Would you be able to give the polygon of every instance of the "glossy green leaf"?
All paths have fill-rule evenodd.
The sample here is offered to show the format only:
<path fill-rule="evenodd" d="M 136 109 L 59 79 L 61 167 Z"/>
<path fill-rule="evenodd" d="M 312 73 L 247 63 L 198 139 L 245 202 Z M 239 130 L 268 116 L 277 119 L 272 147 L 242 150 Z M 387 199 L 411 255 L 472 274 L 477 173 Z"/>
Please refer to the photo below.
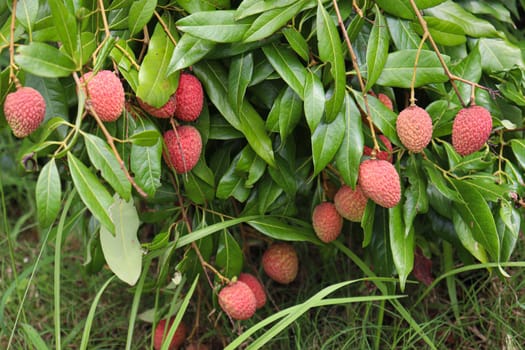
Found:
<path fill-rule="evenodd" d="M 376 6 L 376 14 L 373 27 L 369 37 L 366 53 L 366 60 L 368 76 L 365 89 L 367 92 L 372 87 L 380 76 L 387 59 L 389 44 L 389 34 L 385 18 Z"/>
<path fill-rule="evenodd" d="M 393 144 L 397 145 L 401 144 L 397 136 L 396 126 L 397 114 L 388 108 L 380 101 L 376 98 L 370 95 L 367 95 L 367 99 L 369 108 L 371 115 L 372 120 L 374 124 Z M 354 96 L 357 102 L 361 109 L 366 110 L 363 96 L 359 91 L 354 91 Z"/>
<path fill-rule="evenodd" d="M 69 75 L 76 70 L 76 66 L 70 57 L 63 53 L 53 46 L 43 43 L 37 42 L 33 42 L 28 45 L 22 45 L 18 47 L 17 55 L 15 55 L 15 61 L 21 69 L 23 69 L 30 73 L 38 76 L 51 78 L 56 77 L 64 77 Z"/>
<path fill-rule="evenodd" d="M 114 203 L 108 208 L 112 220 L 115 226 L 115 235 L 103 226 L 100 231 L 100 240 L 105 259 L 109 267 L 118 278 L 132 286 L 136 284 L 140 275 L 142 268 L 142 260 L 143 252 L 137 236 L 138 229 L 140 224 L 137 212 L 133 201 L 125 201 L 115 196 Z"/>
<path fill-rule="evenodd" d="M 346 184 L 354 189 L 357 179 L 359 166 L 363 152 L 364 144 L 364 138 L 362 128 L 362 123 L 361 114 L 354 101 L 347 92 L 346 94 L 343 108 L 344 114 L 345 132 L 343 140 L 335 158 L 336 163 L 336 167 L 345 184 Z"/>
<path fill-rule="evenodd" d="M 247 146 L 246 145 L 240 153 L 239 159 L 235 167 L 236 171 L 243 172 L 247 173 L 249 175 L 246 178 L 245 187 L 252 187 L 263 175 L 266 169 L 266 164 L 263 159 L 256 154 L 251 147 Z"/>
<path fill-rule="evenodd" d="M 394 264 L 399 277 L 401 291 L 404 291 L 407 278 L 413 268 L 414 260 L 415 232 L 412 226 L 407 228 L 403 220 L 403 211 L 402 206 L 398 205 L 388 210 L 389 214 L 389 222 L 390 244 L 391 251 Z"/>
<path fill-rule="evenodd" d="M 66 52 L 71 57 L 80 64 L 80 59 L 76 55 L 79 48 L 77 22 L 75 17 L 66 6 L 63 1 L 57 0 L 51 0 L 47 2 L 51 11 L 51 17 L 62 46 Z"/>
<path fill-rule="evenodd" d="M 203 11 L 211 11 L 215 9 L 215 8 L 211 2 L 206 0 L 178 0 L 175 2 L 183 8 L 183 9 L 189 13 L 193 13 Z M 217 3 L 218 5 L 218 1 L 214 1 L 213 3 Z"/>
<path fill-rule="evenodd" d="M 215 264 L 220 268 L 220 272 L 227 277 L 232 278 L 238 276 L 242 270 L 243 264 L 243 254 L 242 250 L 235 239 L 227 230 L 223 230 L 220 235 L 216 256 Z"/>
<path fill-rule="evenodd" d="M 491 16 L 501 22 L 505 22 L 514 25 L 512 18 L 511 13 L 503 3 L 495 2 L 486 2 L 475 0 L 465 0 L 467 1 L 462 1 L 461 5 L 468 11 L 476 15 L 486 15 Z"/>
<path fill-rule="evenodd" d="M 129 11 L 128 24 L 130 32 L 132 36 L 139 32 L 150 20 L 155 10 L 157 4 L 157 0 L 137 0 L 132 3 Z"/>
<path fill-rule="evenodd" d="M 41 170 L 36 185 L 36 202 L 38 218 L 38 222 L 42 228 L 46 228 L 52 225 L 59 213 L 61 206 L 61 182 L 54 157 L 51 160 L 47 162 Z"/>
<path fill-rule="evenodd" d="M 426 213 L 428 210 L 428 198 L 426 190 L 427 185 L 426 178 L 422 168 L 420 159 L 416 155 L 411 154 L 407 165 L 406 174 L 410 185 L 404 189 L 405 200 L 403 204 L 403 221 L 405 225 L 405 236 L 409 235 L 410 231 L 413 227 L 414 220 L 417 214 L 422 213 Z"/>
<path fill-rule="evenodd" d="M 252 219 L 246 222 L 261 233 L 272 238 L 285 241 L 301 241 L 310 242 L 319 245 L 323 245 L 317 237 L 310 224 L 300 220 L 275 216 L 264 216 L 256 219 Z"/>
<path fill-rule="evenodd" d="M 293 4 L 297 2 L 297 0 L 269 0 L 265 1 L 255 0 L 243 0 L 240 4 L 236 11 L 235 16 L 238 19 L 265 12 L 271 10 L 288 6 Z"/>
<path fill-rule="evenodd" d="M 19 23 L 28 31 L 26 32 L 31 32 L 33 28 L 38 16 L 39 6 L 39 0 L 19 0 L 16 5 L 16 18 Z"/>
<path fill-rule="evenodd" d="M 312 176 L 319 174 L 333 159 L 337 152 L 343 140 L 346 131 L 345 126 L 345 117 L 343 112 L 339 113 L 334 121 L 330 123 L 320 123 L 311 137 L 312 147 L 312 153 L 314 168 L 314 172 Z"/>
<path fill-rule="evenodd" d="M 326 100 L 325 107 L 326 119 L 328 123 L 334 120 L 340 111 L 344 98 L 346 83 L 346 79 L 345 64 L 343 54 L 342 43 L 337 29 L 331 17 L 320 0 L 318 0 L 318 4 L 316 21 L 317 29 L 317 40 L 319 55 L 322 61 L 330 63 L 330 71 L 331 75 L 334 80 L 334 90 L 331 97 Z"/>
<path fill-rule="evenodd" d="M 421 42 L 421 38 L 414 29 L 412 24 L 413 22 L 389 16 L 386 19 L 390 36 L 395 46 L 399 50 L 414 49 L 418 49 Z M 426 50 L 430 47 L 424 42 L 422 48 Z"/>
<path fill-rule="evenodd" d="M 139 186 L 150 196 L 154 196 L 157 188 L 161 186 L 160 178 L 161 174 L 161 162 L 163 146 L 163 142 L 160 137 L 155 144 L 151 146 L 143 146 L 136 144 L 132 144 L 130 158 L 130 168 L 134 175 L 134 179 Z M 134 133 L 139 133 L 147 131 L 156 130 L 152 123 L 143 119 L 141 124 Z"/>
<path fill-rule="evenodd" d="M 511 139 L 510 142 L 511 148 L 515 156 L 518 161 L 521 168 L 525 170 L 525 141 L 521 139 Z"/>
<path fill-rule="evenodd" d="M 276 32 L 285 25 L 301 10 L 304 5 L 303 1 L 297 1 L 289 6 L 265 11 L 256 18 L 244 35 L 243 42 L 251 42 L 264 39 Z"/>
<path fill-rule="evenodd" d="M 454 228 L 459 239 L 463 247 L 467 249 L 469 253 L 481 262 L 484 263 L 488 262 L 489 260 L 487 256 L 485 248 L 479 243 L 475 239 L 470 226 L 466 223 L 458 211 L 451 211 L 453 222 Z"/>
<path fill-rule="evenodd" d="M 407 19 L 413 19 L 416 17 L 413 9 L 410 4 L 408 0 L 390 1 L 392 0 L 377 0 L 376 3 L 386 12 L 395 16 Z"/>
<path fill-rule="evenodd" d="M 456 65 L 450 67 L 452 72 L 457 75 L 469 81 L 476 83 L 480 81 L 482 74 L 481 56 L 479 49 L 479 42 L 478 45 L 474 46 L 470 51 L 467 57 L 463 59 Z M 468 84 L 457 82 L 457 86 L 463 100 L 468 101 L 471 93 L 472 87 Z"/>
<path fill-rule="evenodd" d="M 467 39 L 463 30 L 461 27 L 454 23 L 437 18 L 433 17 L 424 17 L 430 34 L 436 43 L 443 45 L 450 46 L 455 46 L 463 44 L 467 41 Z M 421 35 L 424 33 L 420 25 L 415 25 L 416 31 Z"/>
<path fill-rule="evenodd" d="M 275 204 L 279 197 L 284 192 L 280 185 L 274 182 L 270 176 L 267 174 L 258 182 L 256 191 L 252 191 L 252 194 L 249 198 L 242 212 L 243 215 L 250 215 L 257 214 L 264 215 L 272 205 Z"/>
<path fill-rule="evenodd" d="M 188 33 L 184 33 L 178 41 L 167 69 L 167 76 L 178 70 L 186 68 L 199 61 L 216 46 L 215 42 L 194 36 Z"/>
<path fill-rule="evenodd" d="M 151 106 L 159 108 L 165 104 L 176 90 L 178 85 L 179 74 L 167 75 L 167 71 L 175 45 L 165 31 L 163 26 L 159 22 L 156 26 L 153 35 L 150 40 L 147 53 L 140 67 L 138 78 L 139 78 L 139 84 L 136 92 L 138 97 Z M 169 16 L 164 16 L 163 19 L 169 30 L 172 36 L 177 37 L 174 25 Z"/>
<path fill-rule="evenodd" d="M 499 234 L 501 245 L 501 254 L 500 261 L 508 261 L 511 257 L 511 255 L 515 248 L 520 234 L 521 214 L 519 210 L 512 207 L 511 203 L 502 202 L 499 211 L 497 219 L 498 234 Z"/>
<path fill-rule="evenodd" d="M 303 99 L 305 81 L 308 73 L 307 69 L 302 64 L 293 51 L 284 47 L 279 47 L 277 44 L 273 43 L 262 48 L 265 55 L 274 68 L 284 81 Z"/>
<path fill-rule="evenodd" d="M 276 157 L 276 167 L 269 167 L 268 170 L 269 173 L 274 182 L 278 184 L 290 197 L 294 196 L 297 190 L 297 185 L 296 183 L 294 170 L 290 167 L 290 161 L 285 159 L 278 155 Z"/>
<path fill-rule="evenodd" d="M 308 70 L 306 77 L 304 88 L 304 109 L 305 117 L 311 133 L 313 133 L 322 119 L 324 113 L 325 103 L 325 93 L 323 85 L 319 77 L 312 71 Z"/>
<path fill-rule="evenodd" d="M 240 111 L 247 88 L 252 78 L 253 70 L 253 56 L 250 52 L 249 54 L 243 54 L 232 59 L 228 77 L 228 97 L 230 104 L 236 111 Z"/>
<path fill-rule="evenodd" d="M 84 134 L 85 145 L 90 159 L 95 168 L 100 171 L 101 175 L 124 200 L 130 200 L 131 194 L 131 184 L 127 178 L 119 162 L 107 143 L 97 136 L 90 134 Z"/>
<path fill-rule="evenodd" d="M 115 232 L 115 227 L 109 213 L 109 209 L 113 202 L 113 199 L 105 187 L 100 182 L 96 176 L 77 158 L 72 153 L 68 152 L 67 157 L 69 169 L 71 173 L 71 177 L 81 199 L 93 215 L 101 224 L 104 227 L 112 233 Z"/>
<path fill-rule="evenodd" d="M 51 349 L 46 345 L 46 343 L 42 338 L 38 331 L 31 325 L 26 323 L 22 323 L 20 324 L 24 334 L 25 334 L 24 339 L 28 340 L 27 345 L 31 344 L 31 347 L 36 350 L 47 350 Z"/>
<path fill-rule="evenodd" d="M 136 92 L 139 85 L 138 70 L 131 60 L 131 59 L 135 60 L 135 56 L 133 50 L 127 45 L 126 41 L 121 39 L 115 44 L 120 47 L 114 47 L 110 53 L 110 57 L 117 63 L 119 68 L 119 72 L 122 74 L 133 91 Z"/>
<path fill-rule="evenodd" d="M 245 33 L 251 25 L 251 20 L 235 20 L 235 11 L 231 10 L 223 10 L 221 11 L 210 11 L 196 12 L 177 21 L 176 24 L 178 29 L 184 32 L 189 33 L 197 37 L 216 42 L 226 43 L 231 42 L 238 42 L 242 40 Z"/>
<path fill-rule="evenodd" d="M 516 66 L 525 67 L 525 63 L 521 54 L 521 49 L 517 46 L 501 39 L 480 38 L 479 41 L 479 50 L 481 57 L 481 65 L 484 72 L 493 73 L 509 69 L 516 65 Z"/>
<path fill-rule="evenodd" d="M 243 175 L 236 172 L 236 166 L 240 158 L 240 153 L 234 159 L 230 165 L 226 172 L 221 178 L 218 183 L 217 188 L 216 197 L 222 199 L 226 199 L 230 197 L 234 197 L 236 199 L 240 202 L 245 202 L 250 194 L 250 189 L 245 186 L 245 179 Z"/>
<path fill-rule="evenodd" d="M 272 131 L 279 131 L 283 143 L 289 135 L 290 135 L 300 120 L 302 115 L 303 104 L 299 96 L 289 87 L 285 87 L 275 101 L 271 109 L 266 122 L 267 128 Z"/>
<path fill-rule="evenodd" d="M 414 66 L 417 50 L 402 50 L 391 53 L 388 56 L 387 61 L 381 74 L 377 81 L 377 84 L 387 86 L 409 88 L 411 83 L 414 72 Z M 417 87 L 433 83 L 440 83 L 448 81 L 448 77 L 446 76 L 437 56 L 433 51 L 427 50 L 421 50 L 417 66 L 415 83 L 414 86 Z M 442 55 L 447 64 L 450 60 L 450 56 Z"/>
<path fill-rule="evenodd" d="M 129 141 L 136 145 L 141 146 L 147 147 L 156 145 L 160 139 L 161 137 L 160 133 L 156 130 L 151 129 L 153 130 L 141 130 L 132 134 L 129 139 Z"/>
<path fill-rule="evenodd" d="M 310 50 L 307 41 L 297 29 L 293 27 L 287 27 L 282 29 L 282 32 L 290 46 L 304 61 L 309 61 L 309 52 Z"/>

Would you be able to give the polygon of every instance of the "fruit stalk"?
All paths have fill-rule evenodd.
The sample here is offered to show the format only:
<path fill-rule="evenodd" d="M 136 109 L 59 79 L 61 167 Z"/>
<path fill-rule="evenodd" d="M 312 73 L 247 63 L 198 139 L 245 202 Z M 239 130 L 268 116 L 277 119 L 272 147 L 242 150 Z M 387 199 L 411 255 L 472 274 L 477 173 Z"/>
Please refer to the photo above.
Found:
<path fill-rule="evenodd" d="M 16 22 L 16 12 L 17 0 L 12 0 L 12 10 L 10 28 L 9 54 L 10 58 L 10 67 L 9 65 L 10 70 L 9 74 L 10 76 L 10 80 L 13 81 L 18 90 L 21 86 L 20 82 L 13 71 L 19 70 L 14 61 L 14 38 Z"/>

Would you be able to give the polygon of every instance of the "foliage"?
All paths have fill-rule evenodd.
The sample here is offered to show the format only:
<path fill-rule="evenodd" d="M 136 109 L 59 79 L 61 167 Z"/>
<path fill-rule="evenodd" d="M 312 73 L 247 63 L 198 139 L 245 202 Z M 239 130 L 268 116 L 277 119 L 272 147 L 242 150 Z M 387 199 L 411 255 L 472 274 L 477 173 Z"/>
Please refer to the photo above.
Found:
<path fill-rule="evenodd" d="M 19 142 L 17 159 L 26 172 L 38 172 L 35 193 L 40 230 L 67 234 L 80 227 L 84 238 L 85 267 L 91 274 L 100 271 L 106 262 L 118 278 L 134 287 L 141 280 L 144 293 L 175 285 L 171 278 L 182 274 L 187 281 L 198 279 L 211 303 L 217 286 L 245 270 L 259 270 L 260 252 L 272 240 L 294 241 L 306 256 L 318 256 L 317 251 L 343 255 L 359 265 L 365 275 L 397 276 L 403 290 L 420 248 L 426 258 L 442 254 L 442 242 L 451 243 L 462 262 L 496 263 L 502 276 L 507 274 L 501 264 L 510 259 L 520 233 L 525 145 L 523 141 L 524 63 L 520 47 L 523 33 L 515 28 L 523 5 L 520 1 L 385 0 L 339 1 L 316 0 L 173 1 L 121 0 L 120 1 L 0 1 L 0 101 L 19 84 L 37 89 L 48 103 L 44 124 L 29 137 Z M 365 146 L 385 150 L 377 135 L 383 134 L 394 144 L 393 159 L 402 183 L 402 200 L 390 210 L 369 202 L 361 224 L 345 223 L 344 235 L 328 247 L 315 236 L 310 220 L 314 205 L 333 198 L 333 190 L 344 184 L 355 187 Z M 177 89 L 180 72 L 189 70 L 200 79 L 206 95 L 204 109 L 194 125 L 202 136 L 204 147 L 198 164 L 189 174 L 176 174 L 163 160 L 163 132 L 172 128 L 175 122 L 151 117 L 139 107 L 137 99 L 160 108 Z M 118 121 L 105 124 L 88 114 L 89 100 L 82 92 L 80 77 L 89 71 L 116 70 L 126 87 L 126 108 Z M 464 157 L 456 153 L 451 143 L 452 124 L 457 111 L 473 103 L 489 110 L 493 120 L 492 136 L 482 149 Z M 386 94 L 399 112 L 415 100 L 433 119 L 433 139 L 422 154 L 406 152 L 395 131 L 396 114 L 374 96 Z M 377 280 L 378 288 L 385 297 L 395 288 Z M 401 304 L 391 300 L 397 311 L 414 327 Z M 150 321 L 157 322 L 169 310 L 163 309 Z M 355 253 L 347 251 L 343 243 L 354 242 Z M 0 114 L 0 127 L 8 127 Z M 154 261 L 155 272 L 146 269 Z"/>

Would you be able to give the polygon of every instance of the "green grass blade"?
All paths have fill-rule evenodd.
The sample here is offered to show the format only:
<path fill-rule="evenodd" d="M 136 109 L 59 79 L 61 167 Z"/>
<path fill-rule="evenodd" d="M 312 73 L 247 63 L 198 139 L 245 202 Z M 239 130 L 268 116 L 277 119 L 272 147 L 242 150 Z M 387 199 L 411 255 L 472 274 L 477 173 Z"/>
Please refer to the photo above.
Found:
<path fill-rule="evenodd" d="M 133 333 L 139 305 L 142 294 L 143 288 L 149 267 L 151 263 L 151 259 L 147 259 L 144 263 L 142 273 L 138 283 L 136 287 L 129 318 L 127 338 L 126 345 L 126 350 L 130 350 L 132 345 L 133 339 Z"/>
<path fill-rule="evenodd" d="M 24 332 L 28 339 L 29 339 L 36 350 L 49 350 L 49 349 L 42 338 L 41 338 L 39 334 L 31 325 L 27 324 L 22 324 L 22 328 Z"/>

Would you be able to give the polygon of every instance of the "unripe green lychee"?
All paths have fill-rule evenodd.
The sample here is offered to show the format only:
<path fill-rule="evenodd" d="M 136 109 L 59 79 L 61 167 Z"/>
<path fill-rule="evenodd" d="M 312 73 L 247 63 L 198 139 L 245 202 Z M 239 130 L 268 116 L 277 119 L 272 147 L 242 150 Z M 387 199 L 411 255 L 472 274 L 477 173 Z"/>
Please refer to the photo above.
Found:
<path fill-rule="evenodd" d="M 386 160 L 387 161 L 392 162 L 393 158 L 392 157 L 393 148 L 391 143 L 389 139 L 384 135 L 380 134 L 382 135 L 379 135 L 379 139 L 383 142 L 384 148 L 385 146 L 386 150 L 380 150 L 376 155 L 376 159 Z M 363 151 L 363 155 L 367 156 L 371 156 L 372 150 L 372 148 L 365 145 Z"/>
<path fill-rule="evenodd" d="M 396 206 L 399 202 L 401 198 L 401 191 L 399 175 L 393 165 L 387 161 L 375 159 L 367 159 L 361 163 L 359 169 L 358 182 L 365 196 L 372 200 L 379 205 L 388 208 Z"/>
<path fill-rule="evenodd" d="M 340 235 L 342 228 L 343 224 L 343 220 L 342 216 L 338 213 L 334 204 L 329 202 L 322 202 L 315 207 L 312 214 L 312 225 L 316 234 L 320 240 L 326 243 L 330 242 L 334 240 Z"/>
<path fill-rule="evenodd" d="M 416 153 L 420 153 L 428 144 L 432 138 L 432 133 L 433 129 L 432 124 L 432 119 L 426 110 L 420 107 L 414 105 L 406 108 L 399 113 L 396 123 L 396 129 L 398 137 L 406 148 L 410 151 Z"/>
<path fill-rule="evenodd" d="M 253 316 L 256 310 L 256 305 L 257 303 L 256 298 L 251 288 L 245 283 L 241 281 L 236 281 L 222 288 L 218 295 L 218 302 L 223 311 L 233 319 L 240 320 L 246 320 Z"/>
<path fill-rule="evenodd" d="M 266 294 L 262 285 L 260 281 L 254 275 L 247 273 L 241 273 L 238 278 L 238 281 L 244 282 L 253 292 L 256 299 L 256 309 L 262 308 L 266 303 Z"/>
<path fill-rule="evenodd" d="M 169 118 L 173 116 L 176 108 L 176 97 L 174 93 L 166 103 L 162 106 L 158 108 L 152 106 L 143 101 L 139 98 L 136 98 L 141 108 L 149 114 L 158 118 Z"/>
<path fill-rule="evenodd" d="M 15 136 L 21 138 L 26 137 L 38 128 L 44 119 L 46 108 L 46 102 L 40 93 L 36 90 L 30 87 L 21 87 L 17 91 L 7 94 L 4 104 L 4 112 L 7 123 L 11 128 Z"/>
<path fill-rule="evenodd" d="M 274 243 L 263 253 L 262 262 L 263 268 L 266 274 L 273 280 L 282 284 L 287 284 L 292 282 L 296 278 L 298 271 L 298 257 L 293 245 L 286 243 Z"/>
<path fill-rule="evenodd" d="M 191 171 L 195 166 L 198 163 L 202 148 L 202 140 L 199 131 L 194 127 L 190 125 L 183 125 L 181 126 L 177 126 L 175 131 L 172 129 L 165 132 L 163 137 L 167 148 L 168 154 L 165 154 L 165 159 L 168 164 L 169 165 L 174 168 L 177 173 L 182 174 Z"/>
<path fill-rule="evenodd" d="M 488 139 L 492 129 L 492 118 L 489 111 L 483 107 L 475 105 L 470 107 L 461 109 L 456 116 L 453 123 L 452 134 L 452 144 L 457 153 L 464 156 L 480 150 Z"/>
<path fill-rule="evenodd" d="M 203 107 L 203 91 L 201 83 L 194 75 L 187 73 L 181 73 L 179 80 L 179 84 L 175 94 L 176 96 L 176 104 L 175 115 L 179 120 L 186 121 L 195 121 L 199 116 Z"/>
<path fill-rule="evenodd" d="M 154 335 L 154 349 L 157 350 L 161 349 L 162 343 L 164 339 L 169 333 L 169 329 L 173 323 L 174 319 L 175 318 L 171 318 L 168 323 L 165 319 L 160 320 L 156 327 Z M 175 350 L 179 348 L 184 342 L 186 338 L 187 330 L 185 324 L 182 322 L 180 322 L 171 340 L 169 347 L 170 350 Z"/>
<path fill-rule="evenodd" d="M 80 81 L 85 84 L 84 88 L 88 97 L 87 106 L 88 110 L 93 114 L 93 111 L 103 122 L 112 122 L 117 120 L 123 111 L 125 99 L 123 86 L 119 78 L 111 71 L 107 70 L 103 70 L 93 75 L 93 72 L 88 72 L 81 77 Z"/>
<path fill-rule="evenodd" d="M 367 204 L 368 199 L 363 193 L 359 184 L 357 184 L 355 190 L 348 186 L 344 185 L 338 190 L 334 197 L 334 204 L 337 210 L 342 217 L 348 220 L 355 222 L 360 222 L 362 218 Z"/>

